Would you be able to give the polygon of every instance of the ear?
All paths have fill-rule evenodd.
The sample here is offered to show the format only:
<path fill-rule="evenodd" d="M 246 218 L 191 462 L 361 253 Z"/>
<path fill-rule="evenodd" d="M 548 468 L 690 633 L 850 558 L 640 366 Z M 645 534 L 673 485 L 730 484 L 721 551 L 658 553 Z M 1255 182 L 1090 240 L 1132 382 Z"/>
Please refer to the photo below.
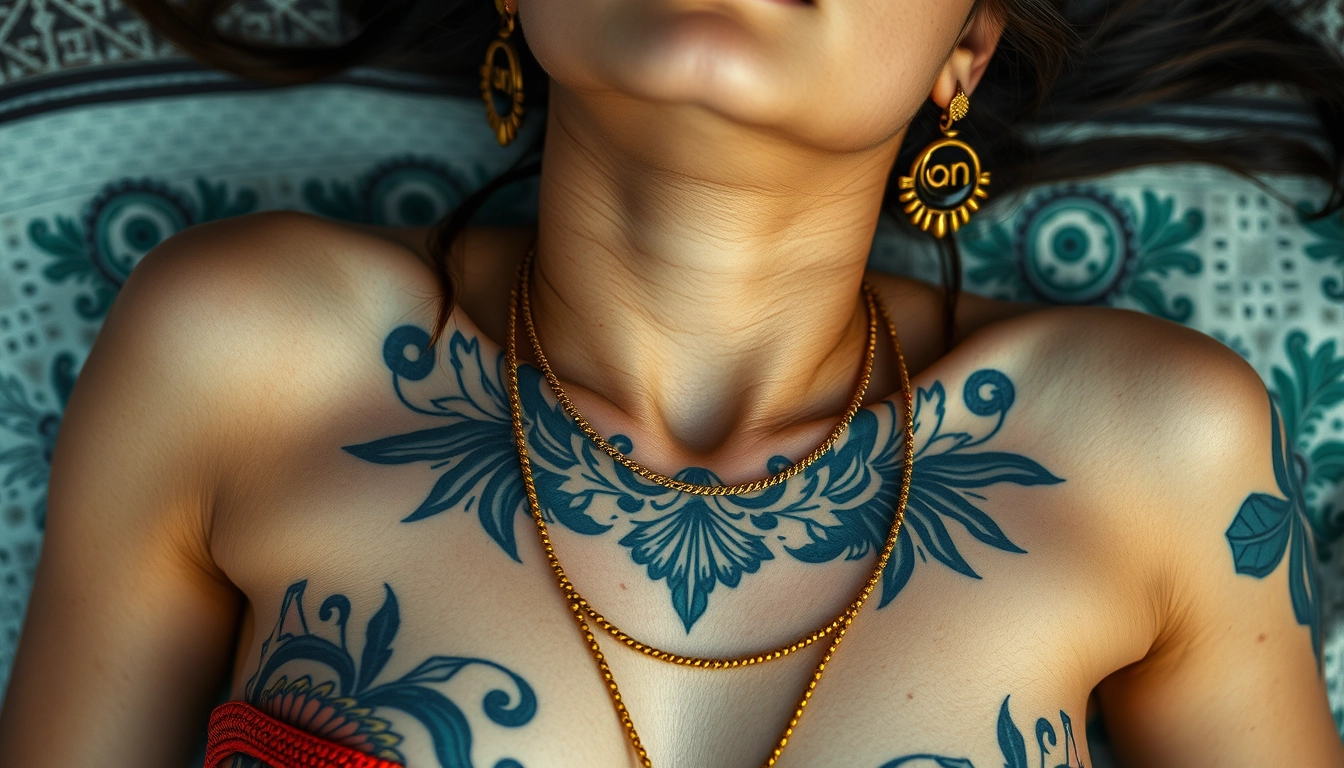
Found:
<path fill-rule="evenodd" d="M 982 11 L 975 15 L 936 80 L 931 96 L 934 102 L 945 110 L 955 95 L 958 84 L 969 95 L 973 93 L 984 73 L 1000 41 L 1004 28 L 1004 21 L 992 12 Z"/>

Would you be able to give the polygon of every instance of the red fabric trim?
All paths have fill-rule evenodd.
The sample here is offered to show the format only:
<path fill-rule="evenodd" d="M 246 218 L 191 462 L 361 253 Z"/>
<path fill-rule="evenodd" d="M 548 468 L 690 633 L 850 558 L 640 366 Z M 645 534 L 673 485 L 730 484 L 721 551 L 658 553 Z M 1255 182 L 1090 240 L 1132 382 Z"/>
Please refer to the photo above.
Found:
<path fill-rule="evenodd" d="M 275 719 L 245 702 L 233 701 L 219 706 L 212 713 L 209 724 L 205 765 L 209 768 L 218 768 L 224 760 L 239 754 L 261 760 L 274 768 L 405 768 L 401 764 L 382 759 L 354 749 L 327 741 Z"/>

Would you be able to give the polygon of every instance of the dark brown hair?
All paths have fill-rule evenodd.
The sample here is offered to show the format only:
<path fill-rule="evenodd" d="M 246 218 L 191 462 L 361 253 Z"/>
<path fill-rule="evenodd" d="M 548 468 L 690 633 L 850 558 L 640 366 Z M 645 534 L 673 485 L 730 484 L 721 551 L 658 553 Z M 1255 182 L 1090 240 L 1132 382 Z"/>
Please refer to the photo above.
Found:
<path fill-rule="evenodd" d="M 975 108 L 963 129 L 994 173 L 998 195 L 1035 183 L 1092 176 L 1152 163 L 1202 162 L 1223 166 L 1241 174 L 1289 173 L 1320 177 L 1332 187 L 1321 217 L 1344 209 L 1344 61 L 1293 22 L 1331 0 L 1296 0 L 1295 6 L 1258 0 L 977 0 L 974 12 L 992 14 L 1005 24 L 1005 36 L 976 93 Z M 497 14 L 490 0 L 341 0 L 350 32 L 343 41 L 329 47 L 283 46 L 241 40 L 221 21 L 238 0 L 126 0 L 159 34 L 207 64 L 248 77 L 280 83 L 310 82 L 357 65 L 387 66 L 473 79 L 485 48 L 497 31 Z M 1191 142 L 1168 138 L 1108 136 L 1079 140 L 1041 140 L 1050 130 L 1084 123 L 1129 122 L 1164 105 L 1195 102 L 1229 90 L 1271 85 L 1286 90 L 1316 112 L 1320 137 L 1288 135 L 1251 125 L 1229 137 Z M 433 337 L 436 341 L 448 321 L 455 299 L 448 253 L 473 216 L 494 192 L 539 172 L 543 137 L 540 133 L 512 167 L 467 198 L 434 227 L 428 246 L 442 290 Z M 954 238 L 939 241 L 945 293 L 944 328 L 949 346 L 961 281 L 960 259 Z M 903 169 L 936 134 L 939 110 L 930 103 L 914 118 L 896 167 Z M 546 100 L 545 74 L 524 49 L 528 105 L 535 112 Z M 906 221 L 889 190 L 889 212 L 897 222 Z"/>

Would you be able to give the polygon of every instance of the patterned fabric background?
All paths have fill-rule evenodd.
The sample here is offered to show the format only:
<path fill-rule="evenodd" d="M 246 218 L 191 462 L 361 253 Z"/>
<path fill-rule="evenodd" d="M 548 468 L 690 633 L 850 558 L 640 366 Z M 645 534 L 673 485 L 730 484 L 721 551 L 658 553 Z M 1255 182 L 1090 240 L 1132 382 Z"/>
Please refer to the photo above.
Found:
<path fill-rule="evenodd" d="M 156 60 L 177 55 L 173 48 L 155 37 L 146 25 L 116 0 L 0 0 L 0 85 L 34 75 L 111 62 Z M 254 0 L 236 6 L 226 19 L 226 25 L 252 39 L 286 41 L 302 44 L 330 42 L 341 37 L 337 0 Z"/>
<path fill-rule="evenodd" d="M 118 287 L 145 251 L 188 224 L 271 208 L 298 209 L 346 220 L 394 224 L 427 224 L 510 162 L 512 153 L 497 148 L 475 100 L 446 97 L 449 87 L 394 73 L 368 71 L 327 83 L 286 90 L 257 89 L 182 61 L 114 0 L 0 0 L 0 693 L 8 674 L 41 539 L 49 463 L 65 400 Z M 969 290 L 992 296 L 1070 304 L 1110 304 L 1149 312 L 1210 333 L 1251 361 L 1280 402 L 1307 497 L 1325 571 L 1325 662 L 1336 719 L 1344 726 L 1344 544 L 1344 399 L 1344 216 L 1313 220 L 1305 214 L 1326 196 L 1322 185 L 1297 178 L 1271 178 L 1266 189 L 1215 168 L 1183 167 L 1135 171 L 1085 183 L 1055 185 L 995 202 L 961 234 Z M 332 40 L 339 31 L 331 0 L 270 0 L 251 4 L 234 16 L 239 28 L 256 37 L 314 41 Z M 885 227 L 874 244 L 874 267 L 920 276 L 937 274 L 910 244 Z M 487 216 L 498 222 L 529 220 L 535 213 L 527 188 L 497 199 Z M 1217 109 L 1260 110 L 1245 100 L 1181 116 L 1191 133 L 1228 116 Z M 1338 3 L 1318 20 L 1323 37 L 1344 40 Z M 1295 110 L 1264 102 L 1262 121 L 1291 127 Z"/>

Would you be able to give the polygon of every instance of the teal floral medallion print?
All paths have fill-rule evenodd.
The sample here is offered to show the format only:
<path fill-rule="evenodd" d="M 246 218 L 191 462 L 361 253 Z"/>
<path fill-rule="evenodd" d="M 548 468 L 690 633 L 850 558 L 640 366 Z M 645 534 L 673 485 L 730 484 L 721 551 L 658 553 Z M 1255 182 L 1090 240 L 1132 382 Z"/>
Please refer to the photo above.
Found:
<path fill-rule="evenodd" d="M 1317 213 L 1318 207 L 1307 201 L 1301 201 L 1297 207 L 1298 217 L 1303 228 L 1315 235 L 1319 240 L 1306 246 L 1305 253 L 1310 259 L 1320 262 L 1328 262 L 1344 273 L 1344 212 L 1338 212 L 1322 218 Z M 1344 303 L 1344 274 L 1327 276 L 1321 282 L 1321 291 L 1330 300 Z"/>
<path fill-rule="evenodd" d="M 1237 573 L 1263 579 L 1278 569 L 1286 553 L 1289 561 L 1288 586 L 1296 621 L 1310 629 L 1312 646 L 1319 660 L 1321 639 L 1320 581 L 1316 557 L 1298 475 L 1290 461 L 1291 454 L 1284 446 L 1278 408 L 1271 401 L 1271 436 L 1273 471 L 1281 498 L 1269 494 L 1253 493 L 1246 498 L 1225 534 Z"/>
<path fill-rule="evenodd" d="M 1086 768 L 1079 754 L 1071 719 L 1062 709 L 1059 713 L 1061 728 L 1057 733 L 1052 721 L 1040 717 L 1035 724 L 1035 751 L 1041 768 Z M 1009 706 L 1010 697 L 1006 697 L 1000 708 L 996 729 L 999 748 L 1002 754 L 1003 768 L 1034 768 L 1039 764 L 1029 762 L 1027 739 L 1012 719 Z M 932 754 L 911 754 L 883 763 L 882 768 L 978 768 L 970 759 Z M 984 764 L 982 768 L 998 768 Z M 1058 748 L 1057 756 L 1051 751 Z"/>
<path fill-rule="evenodd" d="M 1295 330 L 1288 334 L 1284 347 L 1290 366 L 1288 370 L 1276 366 L 1272 373 L 1273 393 L 1282 413 L 1292 459 L 1291 466 L 1300 488 L 1304 490 L 1309 519 L 1314 530 L 1322 559 L 1330 559 L 1329 545 L 1344 536 L 1344 508 L 1336 507 L 1335 494 L 1344 478 L 1344 440 L 1336 439 L 1343 431 L 1337 417 L 1332 425 L 1328 417 L 1334 408 L 1344 402 L 1344 356 L 1339 356 L 1336 339 L 1325 340 L 1314 351 L 1309 349 L 1307 334 L 1300 330 Z"/>
<path fill-rule="evenodd" d="M 86 320 L 100 320 L 105 316 L 121 286 L 140 259 L 163 240 L 192 224 L 235 216 L 255 210 L 258 200 L 255 190 L 243 189 L 231 196 L 226 185 L 197 178 L 194 196 L 152 179 L 126 179 L 108 185 L 90 201 L 79 219 L 56 216 L 54 226 L 43 218 L 30 221 L 27 232 L 34 245 L 54 259 L 43 270 L 44 277 L 57 284 L 71 279 L 88 287 L 89 293 L 77 297 L 75 309 Z"/>
<path fill-rule="evenodd" d="M 351 183 L 335 180 L 324 183 L 315 179 L 307 180 L 303 186 L 304 201 L 317 213 L 339 220 L 391 226 L 428 227 L 456 207 L 477 185 L 449 166 L 434 159 L 404 156 L 380 163 Z"/>
<path fill-rule="evenodd" d="M 391 586 L 383 585 L 383 604 L 369 619 L 357 659 L 348 646 L 347 627 L 353 605 L 344 594 L 334 594 L 323 600 L 317 615 L 320 626 L 311 624 L 302 602 L 308 582 L 300 580 L 286 590 L 275 627 L 262 645 L 257 669 L 245 686 L 245 701 L 270 716 L 318 736 L 385 760 L 406 763 L 398 748 L 405 739 L 388 716 L 398 714 L 410 717 L 429 735 L 440 768 L 472 768 L 472 730 L 467 716 L 442 687 L 466 668 L 485 668 L 505 686 L 487 691 L 480 706 L 491 723 L 514 730 L 530 723 L 538 710 L 534 689 L 517 673 L 493 661 L 471 657 L 435 656 L 425 659 L 407 673 L 389 680 L 382 674 L 394 654 L 393 644 L 401 624 L 399 604 Z M 493 768 L 523 768 L 516 760 L 506 759 L 495 763 Z M 243 759 L 243 768 L 263 768 L 262 764 Z"/>
<path fill-rule="evenodd" d="M 387 226 L 428 227 L 449 214 L 473 192 L 490 181 L 497 171 L 480 165 L 461 169 L 427 157 L 405 155 L 389 159 L 373 167 L 353 181 L 308 179 L 302 186 L 303 200 L 315 213 L 338 220 Z M 508 186 L 494 194 L 472 218 L 478 224 L 514 224 L 535 219 L 535 193 L 532 180 Z"/>
<path fill-rule="evenodd" d="M 651 580 L 665 582 L 674 608 L 688 633 L 707 608 L 711 593 L 720 585 L 733 589 L 767 562 L 784 555 L 805 563 L 856 560 L 881 549 L 891 526 L 902 472 L 901 430 L 895 406 L 889 402 L 858 412 L 843 441 L 798 477 L 753 495 L 701 498 L 647 482 L 594 447 L 561 410 L 545 398 L 539 371 L 526 365 L 519 370 L 520 392 L 539 500 L 547 519 L 589 537 L 614 533 Z M 454 332 L 448 341 L 450 391 L 413 397 L 407 389 L 431 376 L 437 361 L 425 330 L 404 325 L 388 334 L 383 352 L 397 397 L 410 410 L 442 420 L 439 425 L 344 448 L 354 456 L 379 464 L 427 463 L 441 473 L 425 500 L 402 521 L 415 522 L 458 507 L 473 513 L 488 536 L 510 557 L 520 561 L 515 535 L 517 517 L 527 513 L 502 379 L 503 354 L 486 363 L 479 340 Z M 972 422 L 983 424 L 977 435 L 944 427 L 948 396 L 941 381 L 918 391 L 916 401 L 916 453 L 904 533 L 885 571 L 880 606 L 888 604 L 908 583 L 918 563 L 932 559 L 969 578 L 979 578 L 951 531 L 955 527 L 982 544 L 1007 553 L 1024 553 L 985 510 L 986 489 L 1002 482 L 1029 487 L 1063 482 L 1026 455 L 982 449 L 1001 429 L 1016 398 L 1012 381 L 998 370 L 981 370 L 968 377 L 960 399 Z M 710 470 L 692 467 L 679 472 L 680 479 L 701 483 L 719 482 Z M 790 462 L 782 455 L 769 461 L 768 472 L 778 472 Z M 634 447 L 627 437 L 616 435 L 610 441 L 627 453 Z"/>
<path fill-rule="evenodd" d="M 1058 304 L 1113 304 L 1122 297 L 1134 301 L 1146 312 L 1182 323 L 1191 317 L 1194 305 L 1186 295 L 1168 298 L 1161 280 L 1176 272 L 1197 276 L 1203 269 L 1202 259 L 1189 245 L 1204 230 L 1204 215 L 1196 208 L 1175 219 L 1175 198 L 1160 198 L 1150 190 L 1143 193 L 1143 216 L 1136 216 L 1130 204 L 1099 188 L 1069 185 L 1038 192 L 1016 215 L 1011 230 L 1006 223 L 974 224 L 964 229 L 960 241 L 976 264 L 968 269 L 969 283 L 986 286 L 1010 300 L 1040 300 Z"/>
<path fill-rule="evenodd" d="M 20 485 L 29 490 L 41 489 L 42 493 L 33 504 L 31 511 L 33 523 L 40 529 L 44 526 L 47 495 L 45 491 L 49 478 L 56 437 L 65 406 L 75 381 L 75 363 L 73 355 L 63 351 L 52 358 L 49 378 L 57 403 L 49 403 L 47 394 L 40 390 L 31 391 L 14 375 L 0 376 L 0 428 L 9 433 L 5 440 L 6 446 L 0 453 L 0 467 L 4 471 L 0 484 L 5 490 Z"/>

